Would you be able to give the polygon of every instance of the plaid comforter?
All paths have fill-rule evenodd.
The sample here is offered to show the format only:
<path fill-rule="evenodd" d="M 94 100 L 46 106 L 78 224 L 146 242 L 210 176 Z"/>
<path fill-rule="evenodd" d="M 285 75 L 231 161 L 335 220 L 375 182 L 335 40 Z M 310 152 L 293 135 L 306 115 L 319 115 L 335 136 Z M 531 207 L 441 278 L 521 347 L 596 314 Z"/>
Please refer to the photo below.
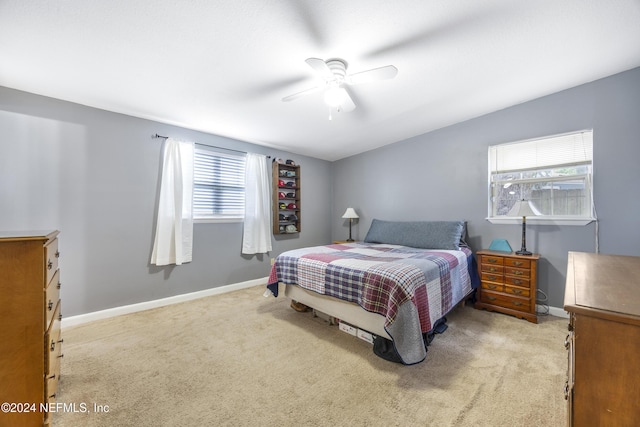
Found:
<path fill-rule="evenodd" d="M 277 283 L 294 284 L 312 291 L 358 304 L 366 310 L 385 316 L 385 328 L 394 341 L 395 346 L 404 363 L 410 364 L 422 361 L 426 355 L 422 334 L 431 331 L 435 322 L 449 311 L 471 291 L 472 285 L 469 270 L 472 254 L 469 249 L 453 250 L 428 250 L 387 244 L 351 243 L 304 248 L 286 252 L 277 257 L 269 277 L 269 287 L 277 297 Z"/>

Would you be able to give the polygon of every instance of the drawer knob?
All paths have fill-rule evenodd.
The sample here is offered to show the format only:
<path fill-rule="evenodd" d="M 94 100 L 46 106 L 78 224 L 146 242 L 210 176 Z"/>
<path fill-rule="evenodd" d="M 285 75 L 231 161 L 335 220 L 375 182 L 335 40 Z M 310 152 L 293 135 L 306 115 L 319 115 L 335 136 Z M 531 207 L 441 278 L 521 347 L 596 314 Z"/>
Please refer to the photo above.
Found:
<path fill-rule="evenodd" d="M 512 265 L 517 266 L 521 266 L 525 263 L 518 261 L 516 261 L 512 263 L 514 264 Z"/>
<path fill-rule="evenodd" d="M 523 304 L 519 301 L 513 301 L 514 306 L 520 306 Z"/>
<path fill-rule="evenodd" d="M 53 266 L 53 264 L 51 260 L 48 260 L 47 266 L 48 270 L 51 270 Z"/>
<path fill-rule="evenodd" d="M 486 298 L 491 301 L 493 301 L 497 299 L 496 297 L 488 296 Z"/>
<path fill-rule="evenodd" d="M 61 253 L 57 250 L 56 249 L 55 256 L 57 258 L 59 258 L 60 254 Z"/>
<path fill-rule="evenodd" d="M 488 262 L 491 263 L 495 263 L 498 261 L 495 259 L 488 259 Z"/>
<path fill-rule="evenodd" d="M 58 282 L 57 287 L 57 289 L 60 289 L 61 287 L 61 282 Z"/>
<path fill-rule="evenodd" d="M 489 278 L 487 279 L 492 280 L 496 280 L 497 278 L 497 276 L 491 275 L 487 277 Z"/>
<path fill-rule="evenodd" d="M 53 307 L 53 302 L 50 300 L 49 299 L 48 306 L 48 310 L 51 311 Z"/>
<path fill-rule="evenodd" d="M 514 274 L 517 275 L 523 275 L 523 272 L 521 271 L 514 271 Z"/>
<path fill-rule="evenodd" d="M 569 350 L 570 342 L 570 335 L 568 334 L 566 338 L 564 343 L 565 349 Z"/>
<path fill-rule="evenodd" d="M 513 289 L 513 293 L 517 295 L 521 295 L 522 294 L 522 290 L 517 289 Z"/>
<path fill-rule="evenodd" d="M 495 285 L 488 285 L 487 287 L 490 289 L 495 289 L 498 287 Z"/>

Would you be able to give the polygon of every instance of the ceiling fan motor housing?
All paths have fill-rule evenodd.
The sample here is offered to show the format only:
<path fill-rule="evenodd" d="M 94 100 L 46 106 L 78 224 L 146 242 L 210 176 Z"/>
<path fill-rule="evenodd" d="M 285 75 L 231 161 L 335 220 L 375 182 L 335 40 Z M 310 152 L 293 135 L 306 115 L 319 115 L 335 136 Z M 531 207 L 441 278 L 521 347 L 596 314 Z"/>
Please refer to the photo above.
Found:
<path fill-rule="evenodd" d="M 326 61 L 327 67 L 330 69 L 334 76 L 335 82 L 340 85 L 345 79 L 346 75 L 346 70 L 348 65 L 345 60 L 337 59 L 330 59 Z"/>

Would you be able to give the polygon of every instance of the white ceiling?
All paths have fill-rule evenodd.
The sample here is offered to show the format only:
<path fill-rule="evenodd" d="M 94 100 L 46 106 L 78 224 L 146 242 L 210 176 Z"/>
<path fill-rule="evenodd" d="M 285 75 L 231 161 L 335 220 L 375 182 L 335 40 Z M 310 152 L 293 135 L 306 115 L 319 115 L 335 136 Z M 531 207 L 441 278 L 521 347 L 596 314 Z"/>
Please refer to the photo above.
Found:
<path fill-rule="evenodd" d="M 0 85 L 138 117 L 146 118 L 328 160 L 343 158 L 613 74 L 640 66 L 640 0 L 165 0 L 0 0 Z M 320 92 L 286 103 L 280 99 L 316 84 L 313 70 L 304 61 L 309 57 L 346 59 L 351 73 L 392 64 L 399 68 L 396 78 L 347 88 L 357 106 L 353 112 L 334 113 L 331 122 Z"/>

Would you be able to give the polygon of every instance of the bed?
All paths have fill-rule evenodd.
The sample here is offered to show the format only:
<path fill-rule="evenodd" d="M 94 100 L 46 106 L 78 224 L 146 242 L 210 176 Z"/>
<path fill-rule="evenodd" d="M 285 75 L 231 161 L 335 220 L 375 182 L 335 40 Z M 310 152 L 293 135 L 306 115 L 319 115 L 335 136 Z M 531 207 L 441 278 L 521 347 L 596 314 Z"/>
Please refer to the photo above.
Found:
<path fill-rule="evenodd" d="M 268 288 L 277 297 L 283 287 L 285 296 L 372 334 L 390 340 L 401 362 L 408 365 L 424 361 L 427 351 L 425 339 L 440 319 L 473 292 L 478 283 L 473 254 L 464 243 L 465 224 L 461 221 L 429 221 L 399 222 L 374 219 L 364 241 L 303 248 L 284 252 L 276 258 L 269 277 Z"/>

